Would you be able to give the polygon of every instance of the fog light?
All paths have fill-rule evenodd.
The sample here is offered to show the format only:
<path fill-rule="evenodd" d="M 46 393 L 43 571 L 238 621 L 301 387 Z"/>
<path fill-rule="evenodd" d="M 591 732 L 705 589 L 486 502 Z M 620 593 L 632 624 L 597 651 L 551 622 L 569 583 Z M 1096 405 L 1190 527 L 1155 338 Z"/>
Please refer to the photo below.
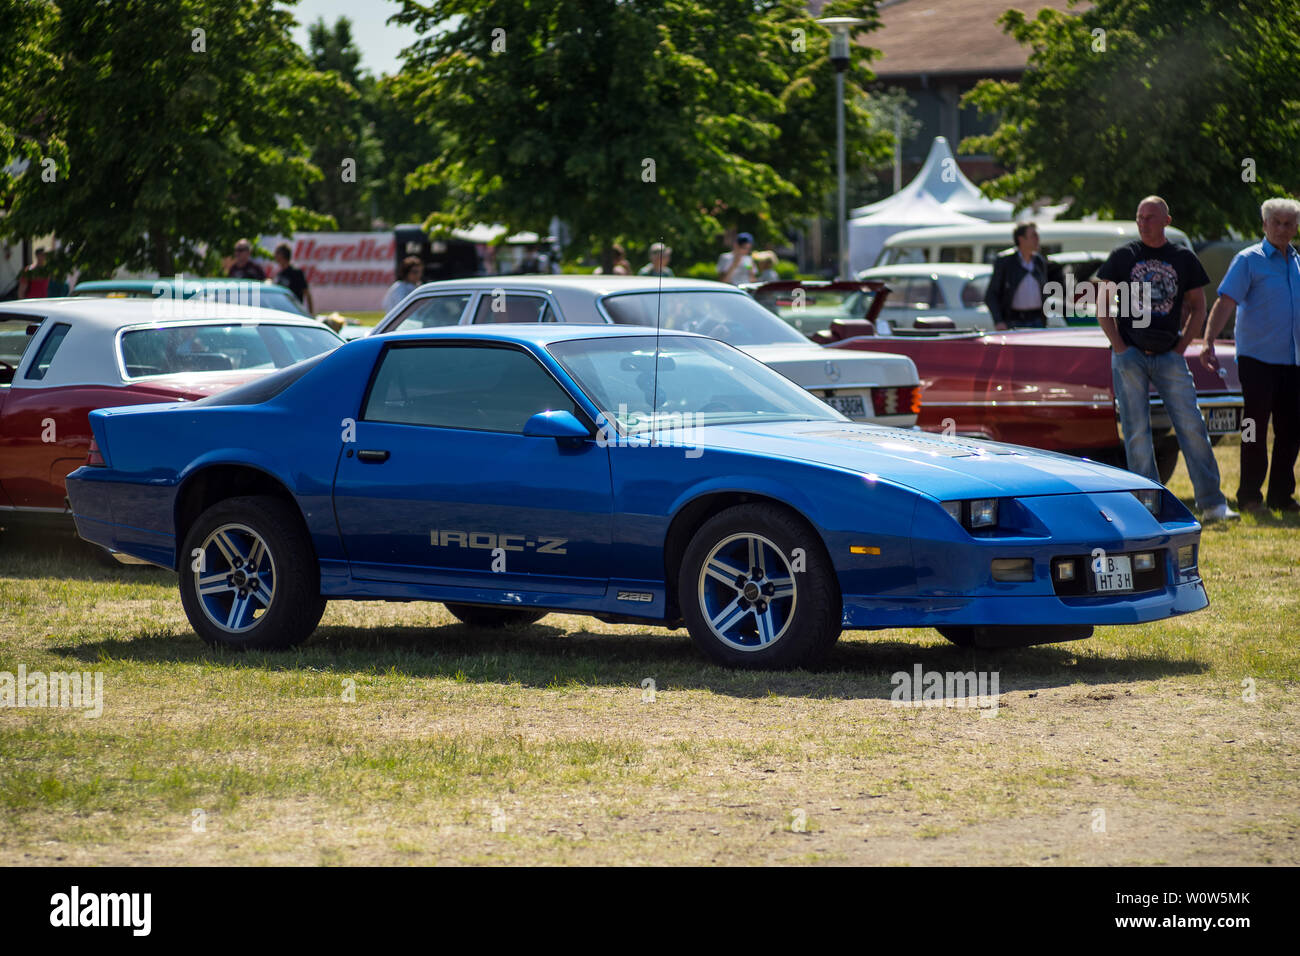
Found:
<path fill-rule="evenodd" d="M 1178 552 L 1178 559 L 1180 571 L 1195 567 L 1196 562 L 1195 555 L 1195 544 L 1188 544 L 1179 547 Z"/>
<path fill-rule="evenodd" d="M 1133 555 L 1133 567 L 1134 571 L 1149 571 L 1154 569 L 1155 565 L 1155 555 L 1152 553 L 1138 553 Z"/>
<path fill-rule="evenodd" d="M 1056 580 L 1064 582 L 1075 580 L 1075 565 L 1074 560 L 1059 560 L 1054 563 Z"/>
<path fill-rule="evenodd" d="M 993 559 L 991 564 L 993 580 L 1001 581 L 1033 581 L 1033 561 L 1029 558 L 1019 558 L 1017 559 Z"/>
<path fill-rule="evenodd" d="M 997 525 L 997 499 L 977 499 L 969 502 L 969 527 L 973 529 Z"/>
<path fill-rule="evenodd" d="M 1162 492 L 1157 489 L 1143 489 L 1131 492 L 1153 515 L 1158 516 L 1161 510 L 1162 496 Z"/>

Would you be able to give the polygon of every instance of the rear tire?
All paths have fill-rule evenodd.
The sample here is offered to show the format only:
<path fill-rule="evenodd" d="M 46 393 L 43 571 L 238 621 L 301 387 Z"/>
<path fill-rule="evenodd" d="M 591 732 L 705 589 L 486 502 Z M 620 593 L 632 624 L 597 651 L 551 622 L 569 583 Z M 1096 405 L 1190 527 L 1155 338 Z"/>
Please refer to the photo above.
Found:
<path fill-rule="evenodd" d="M 731 507 L 710 518 L 695 534 L 685 552 L 679 574 L 677 597 L 687 628 L 698 647 L 715 662 L 737 668 L 791 668 L 813 663 L 830 649 L 842 630 L 842 600 L 833 568 L 818 534 L 805 521 L 776 506 L 755 503 Z M 796 551 L 802 551 L 802 562 L 797 560 Z"/>
<path fill-rule="evenodd" d="M 452 603 L 444 603 L 444 607 L 455 617 L 466 625 L 477 628 L 492 629 L 527 626 L 538 621 L 549 612 L 542 610 L 526 610 L 510 608 L 501 608 Z"/>
<path fill-rule="evenodd" d="M 297 509 L 282 499 L 268 496 L 245 496 L 223 500 L 202 512 L 187 534 L 180 562 L 180 592 L 185 612 L 197 635 L 212 646 L 238 650 L 280 650 L 298 645 L 314 632 L 327 603 L 319 591 L 319 564 Z M 197 548 L 202 556 L 201 570 L 193 571 L 193 557 Z"/>

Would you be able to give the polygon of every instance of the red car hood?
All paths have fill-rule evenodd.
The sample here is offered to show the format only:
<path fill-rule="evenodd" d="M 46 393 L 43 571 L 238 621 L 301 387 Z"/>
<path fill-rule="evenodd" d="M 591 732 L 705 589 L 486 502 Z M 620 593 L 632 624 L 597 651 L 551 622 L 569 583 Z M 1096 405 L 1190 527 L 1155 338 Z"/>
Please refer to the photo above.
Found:
<path fill-rule="evenodd" d="M 267 375 L 268 370 L 227 371 L 219 374 L 207 373 L 183 373 L 153 377 L 146 380 L 131 383 L 128 387 L 133 393 L 157 396 L 157 401 L 188 400 L 197 400 Z"/>

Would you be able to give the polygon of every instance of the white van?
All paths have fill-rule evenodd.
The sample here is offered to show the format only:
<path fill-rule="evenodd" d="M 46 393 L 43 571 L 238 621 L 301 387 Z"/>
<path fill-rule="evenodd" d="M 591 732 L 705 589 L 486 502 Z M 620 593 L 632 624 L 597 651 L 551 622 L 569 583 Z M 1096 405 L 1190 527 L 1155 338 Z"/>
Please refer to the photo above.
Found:
<path fill-rule="evenodd" d="M 893 235 L 887 239 L 875 263 L 875 267 L 908 263 L 992 263 L 998 254 L 1013 247 L 1014 221 L 975 225 L 931 227 L 907 230 Z M 1055 221 L 1037 224 L 1042 254 L 1049 255 L 1064 252 L 1108 252 L 1120 244 L 1139 238 L 1136 224 L 1131 221 Z M 1192 249 L 1189 239 L 1180 229 L 1166 228 L 1166 236 L 1170 242 Z"/>

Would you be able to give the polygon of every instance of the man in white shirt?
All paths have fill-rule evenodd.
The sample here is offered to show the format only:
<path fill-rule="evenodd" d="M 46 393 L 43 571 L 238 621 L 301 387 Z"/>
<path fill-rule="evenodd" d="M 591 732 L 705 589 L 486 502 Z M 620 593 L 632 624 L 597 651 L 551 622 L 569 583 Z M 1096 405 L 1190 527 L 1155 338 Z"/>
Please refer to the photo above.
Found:
<path fill-rule="evenodd" d="M 756 275 L 751 254 L 753 246 L 753 236 L 745 231 L 737 235 L 732 251 L 720 255 L 717 265 L 717 273 L 720 281 L 736 285 L 754 281 Z"/>

